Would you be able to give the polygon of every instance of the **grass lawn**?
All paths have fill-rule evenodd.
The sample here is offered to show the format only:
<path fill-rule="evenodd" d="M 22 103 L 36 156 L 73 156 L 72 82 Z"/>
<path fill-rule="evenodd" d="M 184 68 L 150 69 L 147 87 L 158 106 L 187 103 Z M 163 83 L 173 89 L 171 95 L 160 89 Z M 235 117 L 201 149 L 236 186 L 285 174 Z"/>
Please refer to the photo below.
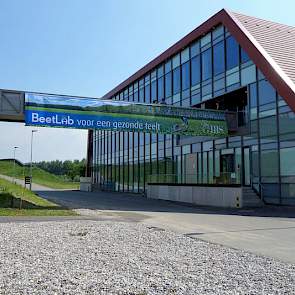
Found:
<path fill-rule="evenodd" d="M 33 181 L 34 183 L 46 186 L 50 188 L 61 189 L 78 189 L 80 183 L 74 182 L 68 182 L 64 181 L 61 177 L 54 175 L 41 169 L 37 167 L 33 167 Z M 29 167 L 22 167 L 16 163 L 14 171 L 14 165 L 13 161 L 0 161 L 0 174 L 18 178 L 20 179 L 24 179 L 24 175 L 29 176 Z"/>
<path fill-rule="evenodd" d="M 69 216 L 78 215 L 73 211 L 69 210 L 49 201 L 38 196 L 32 192 L 20 186 L 21 185 L 14 184 L 6 180 L 0 178 L 0 216 Z M 9 208 L 11 204 L 11 197 L 21 198 L 27 206 L 33 207 L 34 208 L 21 209 L 13 208 Z"/>

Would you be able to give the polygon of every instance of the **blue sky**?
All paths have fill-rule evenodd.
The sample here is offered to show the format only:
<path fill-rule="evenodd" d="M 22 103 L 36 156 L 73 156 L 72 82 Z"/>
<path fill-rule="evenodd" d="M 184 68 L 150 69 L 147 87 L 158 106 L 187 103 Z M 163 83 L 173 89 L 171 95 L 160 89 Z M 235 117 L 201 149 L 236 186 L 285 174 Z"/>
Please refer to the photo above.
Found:
<path fill-rule="evenodd" d="M 130 0 L 0 0 L 0 33 L 1 39 L 0 54 L 0 88 L 73 95 L 100 97 L 181 38 L 223 7 L 246 14 L 295 26 L 294 13 L 295 1 L 255 0 L 237 1 L 157 0 L 142 1 Z M 86 132 L 77 130 L 60 130 L 40 128 L 39 137 L 36 141 L 35 160 L 83 158 L 86 152 Z M 18 153 L 20 159 L 27 162 L 29 155 L 28 141 L 31 129 L 15 123 L 0 123 L 0 158 L 11 156 L 13 146 L 18 144 L 21 148 Z"/>

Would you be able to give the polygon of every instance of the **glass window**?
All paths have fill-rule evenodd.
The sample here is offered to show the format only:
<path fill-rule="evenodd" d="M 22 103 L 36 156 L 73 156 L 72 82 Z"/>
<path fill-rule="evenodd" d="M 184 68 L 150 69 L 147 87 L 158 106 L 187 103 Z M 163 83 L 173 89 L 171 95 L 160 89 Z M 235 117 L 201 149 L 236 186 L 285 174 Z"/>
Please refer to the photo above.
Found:
<path fill-rule="evenodd" d="M 260 137 L 272 137 L 276 139 L 277 131 L 277 127 L 276 116 L 270 116 L 272 117 L 267 117 L 259 120 L 259 123 Z"/>
<path fill-rule="evenodd" d="M 249 85 L 249 89 L 250 105 L 250 120 L 257 119 L 257 92 L 256 83 L 254 83 Z"/>
<path fill-rule="evenodd" d="M 280 150 L 280 156 L 281 174 L 283 176 L 295 176 L 295 156 L 294 158 L 295 151 L 295 147 L 290 147 L 292 148 L 285 148 Z"/>
<path fill-rule="evenodd" d="M 161 101 L 164 97 L 164 80 L 163 80 L 164 78 L 162 77 L 158 79 L 158 101 Z"/>
<path fill-rule="evenodd" d="M 256 81 L 256 67 L 257 66 L 253 65 L 251 66 L 250 66 L 241 70 L 241 84 L 242 86 L 247 85 Z"/>
<path fill-rule="evenodd" d="M 151 87 L 151 102 L 157 101 L 157 82 L 156 80 L 152 82 Z"/>
<path fill-rule="evenodd" d="M 269 103 L 275 102 L 276 96 L 276 94 L 275 90 L 269 82 L 265 80 L 261 80 L 258 85 L 259 97 L 259 105 L 263 105 Z"/>
<path fill-rule="evenodd" d="M 151 90 L 150 85 L 149 83 L 146 87 L 145 85 L 145 90 L 144 97 L 145 99 L 143 100 L 147 103 L 149 103 L 151 100 Z"/>
<path fill-rule="evenodd" d="M 157 69 L 157 73 L 158 77 L 162 77 L 164 73 L 164 66 L 162 65 Z"/>
<path fill-rule="evenodd" d="M 243 49 L 243 48 L 240 47 L 241 51 L 241 63 L 244 63 L 250 60 L 249 56 L 248 55 Z"/>
<path fill-rule="evenodd" d="M 254 84 L 249 85 L 250 97 L 250 108 L 256 107 L 257 105 L 257 92 L 256 83 L 252 83 Z"/>
<path fill-rule="evenodd" d="M 150 74 L 147 74 L 144 79 L 145 83 L 146 84 L 150 82 Z"/>
<path fill-rule="evenodd" d="M 174 69 L 180 65 L 180 54 L 175 55 L 172 59 L 172 65 L 173 69 Z"/>
<path fill-rule="evenodd" d="M 191 59 L 191 75 L 192 85 L 196 85 L 196 84 L 200 83 L 201 76 L 200 69 L 200 55 L 197 56 Z"/>
<path fill-rule="evenodd" d="M 213 39 L 217 39 L 215 38 L 222 36 L 224 32 L 224 27 L 221 25 L 219 26 L 213 30 L 212 35 Z"/>
<path fill-rule="evenodd" d="M 178 67 L 173 70 L 173 94 L 179 93 L 180 91 L 180 67 Z"/>
<path fill-rule="evenodd" d="M 235 72 L 235 73 L 226 76 L 226 85 L 227 87 L 231 85 L 233 85 L 239 83 L 239 72 Z"/>
<path fill-rule="evenodd" d="M 144 89 L 142 86 L 139 90 L 139 102 L 144 102 Z"/>
<path fill-rule="evenodd" d="M 138 102 L 139 99 L 138 94 L 138 90 L 134 91 L 134 101 L 137 102 Z"/>
<path fill-rule="evenodd" d="M 190 64 L 191 63 L 187 62 L 186 63 L 182 65 L 182 90 L 188 89 L 190 86 Z"/>
<path fill-rule="evenodd" d="M 239 62 L 239 46 L 235 39 L 231 36 L 226 39 L 226 69 L 228 70 L 238 66 Z"/>
<path fill-rule="evenodd" d="M 171 72 L 170 72 L 166 74 L 165 77 L 165 96 L 166 98 L 171 96 L 172 94 L 172 76 Z"/>
<path fill-rule="evenodd" d="M 221 79 L 220 79 L 216 81 L 214 81 L 214 91 L 217 91 L 225 88 L 225 79 L 223 78 Z"/>
<path fill-rule="evenodd" d="M 182 64 L 188 61 L 189 59 L 189 48 L 184 49 L 181 53 L 181 62 Z"/>
<path fill-rule="evenodd" d="M 212 58 L 211 54 L 212 50 L 210 47 L 209 49 L 203 52 L 202 55 L 202 80 L 206 80 L 212 77 Z"/>
<path fill-rule="evenodd" d="M 221 73 L 225 71 L 225 67 L 224 48 L 224 41 L 222 41 L 213 46 L 213 65 L 214 75 L 220 74 Z"/>
<path fill-rule="evenodd" d="M 124 92 L 124 100 L 127 100 L 128 98 L 128 89 L 125 89 Z"/>
<path fill-rule="evenodd" d="M 205 46 L 206 45 L 211 42 L 211 32 L 209 33 L 203 37 L 201 39 L 201 47 Z"/>
<path fill-rule="evenodd" d="M 166 62 L 165 65 L 165 73 L 167 73 L 171 71 L 171 60 L 170 60 Z"/>
<path fill-rule="evenodd" d="M 264 183 L 265 182 L 271 181 L 271 178 L 274 177 L 278 176 L 278 151 L 276 150 L 262 150 L 261 153 L 261 175 L 264 179 Z"/>
<path fill-rule="evenodd" d="M 193 43 L 190 48 L 190 52 L 192 58 L 193 57 L 199 54 L 200 52 L 200 45 L 199 41 L 194 43 Z"/>

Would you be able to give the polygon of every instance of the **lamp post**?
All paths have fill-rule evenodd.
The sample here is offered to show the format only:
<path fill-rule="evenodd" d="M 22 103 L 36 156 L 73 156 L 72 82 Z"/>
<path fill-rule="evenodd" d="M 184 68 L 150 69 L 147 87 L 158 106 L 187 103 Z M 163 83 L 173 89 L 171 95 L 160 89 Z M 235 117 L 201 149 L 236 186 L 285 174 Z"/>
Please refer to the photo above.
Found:
<path fill-rule="evenodd" d="M 34 132 L 36 132 L 39 130 L 32 130 L 31 133 L 31 149 L 30 164 L 30 191 L 32 188 L 32 169 L 33 153 L 33 136 Z"/>
<path fill-rule="evenodd" d="M 15 170 L 16 166 L 16 149 L 20 147 L 17 146 L 14 146 L 13 150 L 14 148 L 14 174 L 13 183 L 17 182 L 15 181 L 16 177 L 16 168 Z"/>

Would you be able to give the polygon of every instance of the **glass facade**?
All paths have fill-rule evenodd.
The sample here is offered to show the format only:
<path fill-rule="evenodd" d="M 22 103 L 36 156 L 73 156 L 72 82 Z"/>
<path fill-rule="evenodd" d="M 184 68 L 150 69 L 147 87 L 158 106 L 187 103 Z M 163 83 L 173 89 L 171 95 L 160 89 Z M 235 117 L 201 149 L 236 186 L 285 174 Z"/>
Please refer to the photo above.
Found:
<path fill-rule="evenodd" d="M 225 138 L 204 139 L 196 137 L 183 137 L 171 135 L 134 133 L 128 132 L 94 131 L 93 142 L 93 156 L 92 177 L 96 183 L 117 191 L 144 192 L 148 182 L 207 184 L 220 184 L 252 186 L 266 202 L 276 204 L 295 204 L 295 114 L 252 62 L 247 54 L 223 26 L 219 26 L 178 53 L 112 97 L 112 99 L 148 103 L 162 103 L 188 107 L 208 108 L 238 111 L 239 127 L 238 131 Z"/>

